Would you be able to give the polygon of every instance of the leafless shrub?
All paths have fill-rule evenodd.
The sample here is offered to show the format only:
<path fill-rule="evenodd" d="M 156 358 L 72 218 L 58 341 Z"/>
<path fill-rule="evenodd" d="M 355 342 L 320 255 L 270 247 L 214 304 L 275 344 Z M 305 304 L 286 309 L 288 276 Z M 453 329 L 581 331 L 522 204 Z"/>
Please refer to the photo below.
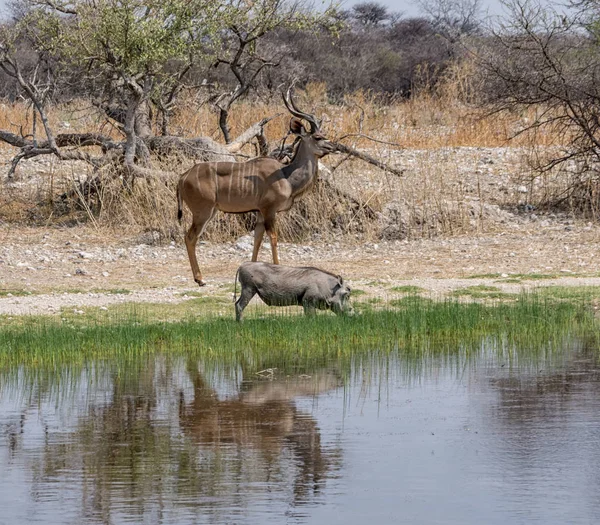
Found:
<path fill-rule="evenodd" d="M 496 112 L 528 112 L 529 118 L 514 135 L 529 134 L 533 148 L 530 158 L 532 169 L 531 184 L 546 189 L 540 195 L 540 204 L 549 207 L 565 207 L 595 216 L 600 204 L 598 200 L 600 179 L 600 88 L 597 79 L 600 74 L 600 56 L 598 52 L 598 36 L 590 19 L 592 3 L 579 3 L 578 11 L 559 13 L 529 0 L 514 0 L 509 3 L 510 13 L 503 26 L 495 30 L 480 55 L 484 82 L 484 103 L 491 104 Z M 547 138 L 549 134 L 553 139 L 549 145 Z M 554 179 L 554 184 L 547 183 Z"/>

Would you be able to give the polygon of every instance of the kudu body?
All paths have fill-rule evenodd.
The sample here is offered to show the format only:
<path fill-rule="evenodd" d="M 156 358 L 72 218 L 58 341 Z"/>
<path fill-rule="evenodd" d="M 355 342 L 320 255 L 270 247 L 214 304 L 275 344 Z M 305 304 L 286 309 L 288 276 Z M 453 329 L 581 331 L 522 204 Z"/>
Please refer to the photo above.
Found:
<path fill-rule="evenodd" d="M 243 162 L 205 162 L 197 164 L 180 177 L 177 190 L 179 221 L 182 216 L 182 202 L 186 203 L 192 214 L 192 224 L 184 238 L 195 282 L 200 286 L 204 286 L 196 255 L 196 244 L 206 225 L 218 210 L 228 213 L 256 212 L 257 220 L 254 235 L 252 262 L 257 260 L 265 231 L 270 239 L 273 262 L 279 264 L 277 248 L 276 214 L 290 209 L 296 199 L 309 189 L 317 178 L 318 160 L 335 148 L 319 131 L 319 124 L 315 116 L 297 110 L 289 91 L 283 99 L 292 116 L 289 130 L 300 138 L 294 156 L 289 164 L 283 164 L 271 157 L 259 157 Z M 311 129 L 306 130 L 300 119 L 307 120 Z"/>

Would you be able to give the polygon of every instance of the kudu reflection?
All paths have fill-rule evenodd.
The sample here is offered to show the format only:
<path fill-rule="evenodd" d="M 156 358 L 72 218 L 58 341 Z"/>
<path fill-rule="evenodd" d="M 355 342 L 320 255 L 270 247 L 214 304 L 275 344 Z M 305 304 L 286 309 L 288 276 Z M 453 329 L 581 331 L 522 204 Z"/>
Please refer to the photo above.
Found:
<path fill-rule="evenodd" d="M 315 396 L 342 386 L 338 375 L 324 371 L 309 378 L 295 377 L 254 382 L 246 389 L 233 398 L 219 400 L 216 393 L 205 381 L 194 363 L 189 365 L 188 372 L 194 387 L 194 399 L 187 403 L 182 396 L 180 400 L 180 421 L 184 434 L 203 447 L 235 446 L 242 452 L 251 450 L 259 453 L 262 459 L 263 468 L 276 470 L 283 456 L 292 455 L 297 469 L 293 483 L 294 502 L 299 504 L 309 499 L 311 494 L 317 492 L 330 471 L 339 460 L 339 452 L 323 451 L 319 429 L 314 418 L 296 408 L 294 399 L 300 396 Z"/>

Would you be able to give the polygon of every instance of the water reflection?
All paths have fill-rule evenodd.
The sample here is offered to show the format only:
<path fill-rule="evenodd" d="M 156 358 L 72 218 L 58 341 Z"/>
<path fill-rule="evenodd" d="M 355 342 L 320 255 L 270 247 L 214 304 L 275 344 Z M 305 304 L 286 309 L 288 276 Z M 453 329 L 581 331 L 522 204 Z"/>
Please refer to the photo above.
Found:
<path fill-rule="evenodd" d="M 192 359 L 157 356 L 49 373 L 25 369 L 0 376 L 0 525 L 37 522 L 52 523 L 322 523 L 351 525 L 369 523 L 485 524 L 526 523 L 596 523 L 600 518 L 600 366 L 597 349 L 583 342 L 565 341 L 563 348 L 547 353 L 512 352 L 483 343 L 478 354 L 454 353 L 436 357 L 364 353 L 362 358 L 309 367 L 289 373 L 258 373 L 245 363 L 233 368 Z"/>
<path fill-rule="evenodd" d="M 600 490 L 600 363 L 597 348 L 571 342 L 570 352 L 560 356 L 560 363 L 546 363 L 504 370 L 488 370 L 482 386 L 495 394 L 495 401 L 479 407 L 484 417 L 496 464 L 507 484 L 498 487 L 508 499 L 519 499 L 519 494 L 506 488 L 518 486 L 528 488 L 520 496 L 524 501 L 536 497 L 545 504 L 538 514 L 550 522 L 558 516 L 563 516 L 564 522 L 590 522 L 592 514 L 600 520 L 600 501 L 597 496 Z"/>
<path fill-rule="evenodd" d="M 185 435 L 201 446 L 206 446 L 204 453 L 224 446 L 236 449 L 249 462 L 251 457 L 254 468 L 246 472 L 237 471 L 229 482 L 240 486 L 247 483 L 266 482 L 286 476 L 292 486 L 294 504 L 302 504 L 318 493 L 332 467 L 338 461 L 338 454 L 322 450 L 319 428 L 316 421 L 310 414 L 297 410 L 294 399 L 300 396 L 315 396 L 341 386 L 341 379 L 332 372 L 321 371 L 309 376 L 304 374 L 300 377 L 271 378 L 244 383 L 240 393 L 229 399 L 220 399 L 214 389 L 208 384 L 194 363 L 188 363 L 188 372 L 193 384 L 193 400 L 188 402 L 181 396 L 179 410 L 181 426 Z M 223 469 L 219 468 L 219 476 L 223 476 Z"/>
<path fill-rule="evenodd" d="M 31 498 L 47 501 L 68 499 L 70 507 L 47 506 L 42 518 L 52 523 L 75 522 L 80 519 L 96 522 L 113 523 L 136 518 L 149 522 L 179 523 L 187 521 L 228 522 L 262 500 L 266 502 L 279 500 L 293 514 L 294 508 L 317 499 L 326 481 L 340 464 L 340 450 L 333 444 L 323 446 L 317 422 L 309 412 L 298 410 L 295 403 L 298 396 L 315 396 L 340 386 L 340 378 L 326 370 L 291 377 L 272 375 L 261 380 L 238 384 L 230 378 L 212 379 L 224 391 L 221 395 L 200 370 L 201 363 L 151 359 L 125 369 L 110 367 L 105 370 L 83 371 L 74 384 L 62 384 L 71 394 L 57 400 L 39 383 L 32 384 L 28 395 L 13 391 L 12 412 L 0 411 L 0 422 L 8 456 L 7 464 L 14 472 L 26 470 L 31 478 Z M 0 509 L 6 502 L 8 484 L 0 482 Z M 24 515 L 12 516 L 9 523 L 26 520 Z M 175 520 L 170 514 L 176 507 Z"/>

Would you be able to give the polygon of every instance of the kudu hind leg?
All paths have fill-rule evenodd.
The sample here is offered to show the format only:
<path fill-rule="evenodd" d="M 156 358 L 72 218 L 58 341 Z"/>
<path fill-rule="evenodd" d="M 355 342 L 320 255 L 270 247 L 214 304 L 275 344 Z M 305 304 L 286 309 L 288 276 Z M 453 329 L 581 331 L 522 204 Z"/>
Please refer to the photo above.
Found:
<path fill-rule="evenodd" d="M 263 215 L 257 212 L 256 217 L 256 222 L 254 234 L 254 242 L 252 258 L 251 260 L 254 262 L 258 260 L 258 253 L 259 253 L 265 231 L 265 225 Z"/>
<path fill-rule="evenodd" d="M 279 264 L 278 249 L 277 245 L 278 241 L 278 237 L 275 224 L 275 218 L 271 218 L 269 219 L 265 219 L 265 228 L 270 240 L 273 262 L 275 264 Z"/>
<path fill-rule="evenodd" d="M 192 224 L 185 237 L 185 242 L 192 271 L 194 280 L 199 286 L 204 286 L 206 283 L 202 280 L 202 276 L 199 267 L 196 254 L 196 247 L 199 236 L 203 233 L 206 225 L 214 214 L 214 210 L 210 210 L 209 214 L 198 215 L 194 215 Z"/>

